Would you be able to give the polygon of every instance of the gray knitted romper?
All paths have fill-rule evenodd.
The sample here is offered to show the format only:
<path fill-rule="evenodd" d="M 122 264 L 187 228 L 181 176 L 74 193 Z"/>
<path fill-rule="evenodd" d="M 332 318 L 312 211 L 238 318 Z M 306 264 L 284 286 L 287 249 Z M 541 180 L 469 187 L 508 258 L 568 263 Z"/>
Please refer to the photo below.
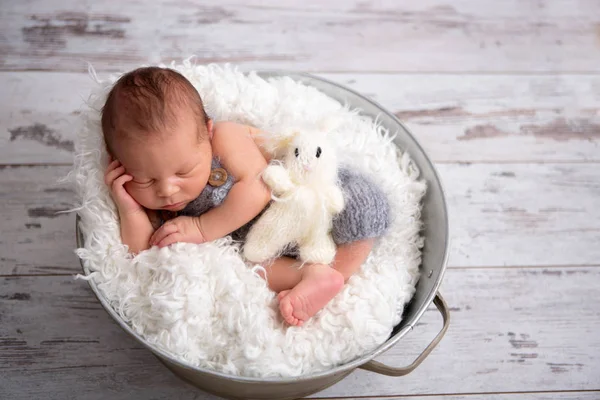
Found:
<path fill-rule="evenodd" d="M 338 172 L 339 183 L 345 198 L 345 209 L 333 219 L 332 236 L 335 243 L 339 245 L 365 239 L 378 237 L 384 234 L 390 223 L 390 211 L 389 204 L 385 195 L 372 181 L 365 176 L 347 168 L 341 168 Z M 183 210 L 179 211 L 176 215 L 198 216 L 214 207 L 222 204 L 229 191 L 235 182 L 234 177 L 228 174 L 226 181 L 220 186 L 207 185 L 198 198 L 188 204 Z M 258 219 L 260 215 L 231 234 L 234 240 L 244 241 L 247 234 L 254 221 Z M 212 169 L 223 168 L 216 158 L 212 162 Z M 296 255 L 293 250 L 286 255 Z"/>

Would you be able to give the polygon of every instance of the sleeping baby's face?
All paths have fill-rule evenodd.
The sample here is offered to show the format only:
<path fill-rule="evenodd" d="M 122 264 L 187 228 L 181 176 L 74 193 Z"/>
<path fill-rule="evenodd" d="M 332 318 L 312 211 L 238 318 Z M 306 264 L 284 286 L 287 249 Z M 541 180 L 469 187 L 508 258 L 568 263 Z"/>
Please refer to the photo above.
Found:
<path fill-rule="evenodd" d="M 198 127 L 197 120 L 192 112 L 186 112 L 177 119 L 178 125 L 165 131 L 150 135 L 139 135 L 148 138 L 144 141 L 132 139 L 124 139 L 115 144 L 114 156 L 121 162 L 128 174 L 132 176 L 133 180 L 125 184 L 125 189 L 138 203 L 147 209 L 177 211 L 182 209 L 191 201 L 198 197 L 207 183 L 211 169 L 212 153 L 210 138 L 212 131 L 212 120 L 205 126 Z"/>

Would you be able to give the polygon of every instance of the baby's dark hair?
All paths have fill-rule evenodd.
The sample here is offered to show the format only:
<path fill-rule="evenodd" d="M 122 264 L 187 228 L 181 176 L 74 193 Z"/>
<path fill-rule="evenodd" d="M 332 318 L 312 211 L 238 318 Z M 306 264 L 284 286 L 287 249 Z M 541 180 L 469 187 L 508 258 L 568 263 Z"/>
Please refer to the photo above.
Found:
<path fill-rule="evenodd" d="M 136 132 L 143 132 L 152 133 L 160 131 L 170 126 L 176 126 L 180 108 L 188 106 L 194 112 L 197 119 L 199 128 L 207 123 L 209 119 L 205 112 L 203 103 L 197 91 L 189 81 L 180 73 L 171 69 L 156 67 L 142 67 L 129 72 L 119 78 L 109 93 L 105 104 L 102 110 L 101 125 L 108 151 L 113 154 L 113 143 L 116 138 L 132 138 L 129 128 L 135 128 Z"/>

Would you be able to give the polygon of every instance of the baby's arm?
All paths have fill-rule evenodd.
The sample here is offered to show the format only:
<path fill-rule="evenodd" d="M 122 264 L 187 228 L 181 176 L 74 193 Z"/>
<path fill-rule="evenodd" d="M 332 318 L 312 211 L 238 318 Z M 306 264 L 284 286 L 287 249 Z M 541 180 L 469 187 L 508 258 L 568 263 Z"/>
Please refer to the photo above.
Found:
<path fill-rule="evenodd" d="M 129 247 L 129 252 L 136 253 L 149 248 L 149 239 L 153 233 L 154 229 L 146 212 L 127 192 L 123 186 L 127 182 L 133 179 L 131 176 L 125 173 L 125 170 L 118 160 L 113 160 L 108 166 L 105 175 L 105 182 L 117 207 L 120 223 L 120 230 L 122 242 Z"/>
<path fill-rule="evenodd" d="M 251 126 L 234 124 L 238 126 L 237 130 L 238 129 L 246 130 L 249 134 L 265 159 L 268 164 L 271 160 L 272 156 L 266 151 L 265 140 L 265 133 L 261 131 L 257 128 Z"/>
<path fill-rule="evenodd" d="M 154 229 L 146 212 L 143 209 L 141 212 L 133 214 L 124 214 L 119 212 L 120 222 L 121 241 L 129 247 L 129 252 L 136 254 L 149 248 L 149 240 L 154 231 Z"/>
<path fill-rule="evenodd" d="M 259 176 L 267 166 L 267 162 L 249 131 L 249 127 L 231 122 L 221 122 L 215 125 L 212 142 L 213 154 L 218 157 L 226 170 L 236 178 L 236 182 L 221 205 L 207 212 L 200 216 L 200 228 L 205 239 L 209 241 L 222 237 L 234 231 L 250 221 L 260 213 L 270 201 L 271 195 L 270 191 Z"/>

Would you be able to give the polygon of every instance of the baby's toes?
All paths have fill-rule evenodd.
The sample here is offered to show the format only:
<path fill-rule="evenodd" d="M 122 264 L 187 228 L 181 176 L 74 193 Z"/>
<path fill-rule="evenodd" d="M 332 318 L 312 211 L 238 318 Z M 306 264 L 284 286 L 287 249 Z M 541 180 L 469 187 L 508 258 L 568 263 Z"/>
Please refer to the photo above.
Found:
<path fill-rule="evenodd" d="M 297 325 L 298 321 L 293 315 L 293 307 L 290 301 L 289 297 L 284 297 L 280 302 L 280 307 L 279 305 L 281 315 L 286 322 L 291 325 Z"/>
<path fill-rule="evenodd" d="M 283 290 L 285 291 L 281 291 L 277 296 L 278 301 L 280 301 L 291 291 L 289 290 Z"/>

